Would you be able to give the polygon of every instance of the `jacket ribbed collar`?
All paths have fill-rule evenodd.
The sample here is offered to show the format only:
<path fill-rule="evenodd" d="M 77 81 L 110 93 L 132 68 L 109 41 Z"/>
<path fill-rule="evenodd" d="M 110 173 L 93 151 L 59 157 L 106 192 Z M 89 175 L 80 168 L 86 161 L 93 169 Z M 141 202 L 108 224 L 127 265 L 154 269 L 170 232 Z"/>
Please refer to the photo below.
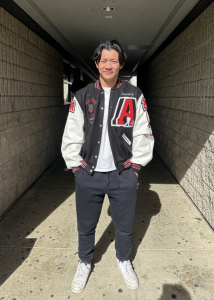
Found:
<path fill-rule="evenodd" d="M 121 85 L 122 83 L 119 77 L 116 83 L 111 89 L 112 91 L 113 89 L 113 91 L 118 89 Z M 101 91 L 103 91 L 103 90 L 100 80 L 97 80 L 95 83 L 95 88 L 96 88 Z"/>

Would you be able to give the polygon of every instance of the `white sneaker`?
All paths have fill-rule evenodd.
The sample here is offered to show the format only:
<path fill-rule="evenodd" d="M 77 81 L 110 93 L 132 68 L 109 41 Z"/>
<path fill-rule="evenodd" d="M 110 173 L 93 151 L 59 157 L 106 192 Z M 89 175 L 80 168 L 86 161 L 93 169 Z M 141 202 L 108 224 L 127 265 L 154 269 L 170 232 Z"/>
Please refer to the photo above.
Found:
<path fill-rule="evenodd" d="M 117 267 L 118 269 L 121 273 L 125 282 L 127 287 L 130 289 L 137 289 L 139 286 L 139 281 L 137 276 L 133 269 L 132 265 L 130 261 L 130 260 L 122 262 L 117 259 Z"/>
<path fill-rule="evenodd" d="M 87 264 L 80 262 L 78 265 L 77 270 L 73 279 L 72 284 L 72 292 L 77 293 L 81 293 L 84 289 L 87 282 L 88 277 L 91 270 L 91 263 Z"/>

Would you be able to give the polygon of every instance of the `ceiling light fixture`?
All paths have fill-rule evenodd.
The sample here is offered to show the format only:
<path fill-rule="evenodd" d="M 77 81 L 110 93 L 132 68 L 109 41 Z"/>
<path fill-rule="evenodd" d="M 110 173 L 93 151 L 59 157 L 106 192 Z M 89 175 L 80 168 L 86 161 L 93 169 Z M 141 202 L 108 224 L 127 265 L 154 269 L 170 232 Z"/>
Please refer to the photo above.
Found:
<path fill-rule="evenodd" d="M 109 12 L 110 11 L 114 11 L 116 9 L 113 7 L 103 7 L 102 10 L 105 11 Z"/>

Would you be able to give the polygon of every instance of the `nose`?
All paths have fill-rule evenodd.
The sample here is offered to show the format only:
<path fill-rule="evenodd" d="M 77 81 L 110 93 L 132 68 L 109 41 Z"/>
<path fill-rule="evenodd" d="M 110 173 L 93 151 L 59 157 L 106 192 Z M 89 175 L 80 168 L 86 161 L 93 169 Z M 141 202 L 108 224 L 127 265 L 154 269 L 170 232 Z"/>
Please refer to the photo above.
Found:
<path fill-rule="evenodd" d="M 111 62 L 109 61 L 107 61 L 105 66 L 107 69 L 111 68 Z"/>

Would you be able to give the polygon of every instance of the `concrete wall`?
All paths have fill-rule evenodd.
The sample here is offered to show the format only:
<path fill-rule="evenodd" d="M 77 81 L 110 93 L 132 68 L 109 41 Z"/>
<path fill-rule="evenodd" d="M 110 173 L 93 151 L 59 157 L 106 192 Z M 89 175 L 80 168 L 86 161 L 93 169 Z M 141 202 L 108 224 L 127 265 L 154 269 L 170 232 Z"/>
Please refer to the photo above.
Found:
<path fill-rule="evenodd" d="M 214 111 L 214 2 L 209 7 L 158 56 L 153 60 L 143 72 L 147 76 L 143 78 L 141 73 L 140 82 L 147 99 L 155 141 L 155 150 L 168 167 L 192 200 L 201 211 L 213 228 L 214 226 Z"/>
<path fill-rule="evenodd" d="M 61 138 L 64 127 L 66 115 L 68 108 L 63 106 L 63 59 L 61 55 L 50 46 L 21 23 L 1 8 L 0 9 L 0 215 L 5 212 L 10 205 L 22 194 L 55 159 L 60 153 Z"/>

